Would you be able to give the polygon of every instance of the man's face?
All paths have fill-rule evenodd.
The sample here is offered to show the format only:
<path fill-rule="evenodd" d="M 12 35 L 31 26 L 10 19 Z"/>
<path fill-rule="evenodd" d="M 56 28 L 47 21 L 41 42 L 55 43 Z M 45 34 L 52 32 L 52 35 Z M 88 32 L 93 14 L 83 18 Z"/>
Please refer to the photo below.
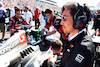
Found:
<path fill-rule="evenodd" d="M 21 11 L 17 11 L 15 14 L 16 18 L 20 18 L 21 16 Z"/>
<path fill-rule="evenodd" d="M 52 18 L 52 14 L 46 13 L 47 18 L 50 19 Z"/>
<path fill-rule="evenodd" d="M 62 20 L 60 24 L 62 25 L 62 28 L 65 34 L 66 32 L 66 34 L 69 33 L 70 33 L 74 31 L 73 24 L 74 20 L 73 22 L 73 18 L 70 14 L 70 10 L 69 9 L 65 9 L 62 14 Z"/>
<path fill-rule="evenodd" d="M 26 13 L 28 10 L 26 6 L 25 9 Z"/>

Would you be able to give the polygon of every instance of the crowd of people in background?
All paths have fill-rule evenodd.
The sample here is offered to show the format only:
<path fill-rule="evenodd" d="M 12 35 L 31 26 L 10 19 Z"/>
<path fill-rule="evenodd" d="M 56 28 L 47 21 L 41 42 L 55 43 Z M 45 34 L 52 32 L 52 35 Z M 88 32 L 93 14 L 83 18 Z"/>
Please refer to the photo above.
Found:
<path fill-rule="evenodd" d="M 7 4 L 11 2 L 10 1 L 4 0 L 4 2 L 3 3 L 6 10 L 6 13 L 5 11 L 1 9 L 2 7 L 2 3 L 0 3 L 0 12 L 1 11 L 3 12 L 1 16 L 0 14 L 0 19 L 6 20 L 5 19 L 7 15 L 7 18 L 9 18 L 8 27 L 8 28 L 10 32 L 11 36 L 16 32 L 18 32 L 17 30 L 21 28 L 17 25 L 19 24 L 30 25 L 31 22 L 34 21 L 35 27 L 35 29 L 39 29 L 40 25 L 42 29 L 41 32 L 42 33 L 50 28 L 50 26 L 54 26 L 54 27 L 53 31 L 48 33 L 46 36 L 52 35 L 53 34 L 57 32 L 57 31 L 61 34 L 60 39 L 62 42 L 60 47 L 64 48 L 63 49 L 63 55 L 62 60 L 60 66 L 61 67 L 91 67 L 93 62 L 90 60 L 93 58 L 94 54 L 94 49 L 93 44 L 90 38 L 91 37 L 87 37 L 87 34 L 85 29 L 83 28 L 86 28 L 86 23 L 87 25 L 90 20 L 91 22 L 91 15 L 90 11 L 86 5 L 80 6 L 78 3 L 77 5 L 74 3 L 65 4 L 62 8 L 62 11 L 63 12 L 58 12 L 58 10 L 61 11 L 61 9 L 58 8 L 58 6 L 49 4 L 42 2 L 42 3 L 39 1 L 36 2 L 32 0 L 24 0 L 26 1 L 18 0 L 11 0 L 14 1 L 13 4 Z M 98 27 L 100 29 L 100 23 L 98 25 L 97 22 L 100 22 L 100 14 L 100 10 L 96 11 L 98 12 L 94 17 L 94 25 L 95 31 Z M 2 38 L 0 41 L 1 43 L 4 39 L 5 31 L 5 25 L 4 27 L 5 21 L 2 24 L 0 20 L 0 29 L 3 33 Z M 14 9 L 13 10 L 8 7 L 12 7 L 12 5 Z M 21 5 L 25 7 L 20 7 Z M 17 4 L 14 3 L 18 2 L 17 3 Z M 46 7 L 49 6 L 49 8 Z M 52 61 L 51 59 L 50 62 Z M 99 30 L 99 34 L 100 32 Z M 53 63 L 55 63 L 54 61 Z M 54 67 L 53 65 L 52 67 Z M 35 4 L 32 4 L 33 3 Z M 66 45 L 67 44 L 69 45 Z M 59 49 L 60 51 L 60 48 Z"/>
<path fill-rule="evenodd" d="M 15 7 L 13 6 L 16 6 L 20 8 L 22 8 L 27 5 L 28 8 L 32 10 L 30 11 L 34 11 L 36 9 L 33 7 L 37 7 L 37 6 L 43 10 L 45 10 L 47 8 L 53 8 L 51 9 L 59 11 L 60 8 L 56 5 L 48 3 L 42 1 L 28 0 L 3 0 L 4 7 L 7 8 L 11 9 Z"/>
<path fill-rule="evenodd" d="M 94 28 L 96 32 L 97 29 L 99 29 L 99 33 L 94 35 L 96 36 L 100 36 L 100 10 L 97 10 L 97 12 L 98 13 L 94 14 L 93 19 L 94 23 L 93 26 L 93 30 Z"/>
<path fill-rule="evenodd" d="M 37 1 L 35 2 L 34 0 L 30 1 L 25 0 L 25 1 L 20 0 L 22 1 L 20 2 L 19 0 L 13 1 L 15 0 L 11 0 L 11 2 L 7 0 L 8 1 L 4 0 L 5 1 L 1 2 L 2 4 L 2 8 L 4 8 L 6 12 L 5 12 L 7 17 L 4 19 L 8 18 L 9 19 L 3 23 L 6 23 L 7 25 L 7 30 L 9 30 L 9 25 L 10 27 L 9 23 L 10 25 L 9 20 L 10 22 L 9 18 L 10 19 L 15 16 L 16 10 L 16 9 L 20 9 L 21 13 L 21 14 L 24 18 L 28 25 L 29 24 L 30 26 L 31 21 L 35 21 L 35 29 L 38 29 L 40 25 L 43 30 L 44 27 L 47 23 L 48 19 L 44 12 L 45 9 L 48 8 L 55 9 L 54 12 L 54 13 L 56 16 L 59 15 L 57 11 L 58 11 L 59 7 L 55 5 L 50 4 L 43 2 Z M 4 39 L 5 34 L 3 31 L 3 35 L 1 36 L 3 36 L 1 41 L 5 40 Z M 48 6 L 50 7 L 47 7 Z"/>

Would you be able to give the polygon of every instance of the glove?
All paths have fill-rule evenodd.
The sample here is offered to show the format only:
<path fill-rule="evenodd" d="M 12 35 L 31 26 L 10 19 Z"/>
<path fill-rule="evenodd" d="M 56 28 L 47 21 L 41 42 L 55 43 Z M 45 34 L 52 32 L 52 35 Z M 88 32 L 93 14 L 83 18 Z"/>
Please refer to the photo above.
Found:
<path fill-rule="evenodd" d="M 42 35 L 41 38 L 42 40 L 46 40 L 45 39 L 47 35 Z"/>

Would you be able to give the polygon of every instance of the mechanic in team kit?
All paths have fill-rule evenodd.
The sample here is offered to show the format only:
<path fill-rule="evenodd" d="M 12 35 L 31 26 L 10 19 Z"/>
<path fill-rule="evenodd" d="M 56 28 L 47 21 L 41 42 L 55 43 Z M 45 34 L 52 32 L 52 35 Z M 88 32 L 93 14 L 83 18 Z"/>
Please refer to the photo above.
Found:
<path fill-rule="evenodd" d="M 60 38 L 62 42 L 63 40 L 66 36 L 67 35 L 63 32 L 62 27 L 60 24 L 61 20 L 60 16 L 59 18 L 55 16 L 52 10 L 51 9 L 47 9 L 46 8 L 45 13 L 48 19 L 48 22 L 42 30 L 43 31 L 41 31 L 43 35 L 43 32 L 48 30 L 51 26 L 55 26 L 54 27 L 53 31 L 52 31 L 48 33 L 47 32 L 47 36 L 51 35 L 57 32 L 57 30 L 60 34 Z"/>
<path fill-rule="evenodd" d="M 23 16 L 21 15 L 21 11 L 18 7 L 15 11 L 15 17 L 14 15 L 11 19 L 10 17 L 9 27 L 8 28 L 10 31 L 11 37 L 15 32 L 19 32 L 16 30 L 20 30 L 21 28 L 20 24 L 21 25 L 24 25 L 22 24 L 27 25 L 28 25 L 26 21 L 25 21 Z"/>

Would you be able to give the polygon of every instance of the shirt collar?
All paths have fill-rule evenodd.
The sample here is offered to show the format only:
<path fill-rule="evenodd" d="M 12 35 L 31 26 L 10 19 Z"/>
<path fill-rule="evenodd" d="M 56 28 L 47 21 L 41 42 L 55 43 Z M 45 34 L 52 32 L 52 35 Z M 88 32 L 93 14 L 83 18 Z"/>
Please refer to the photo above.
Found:
<path fill-rule="evenodd" d="M 84 29 L 80 31 L 79 32 L 72 36 L 70 33 L 68 39 L 70 41 L 75 38 L 75 37 L 87 29 Z"/>

